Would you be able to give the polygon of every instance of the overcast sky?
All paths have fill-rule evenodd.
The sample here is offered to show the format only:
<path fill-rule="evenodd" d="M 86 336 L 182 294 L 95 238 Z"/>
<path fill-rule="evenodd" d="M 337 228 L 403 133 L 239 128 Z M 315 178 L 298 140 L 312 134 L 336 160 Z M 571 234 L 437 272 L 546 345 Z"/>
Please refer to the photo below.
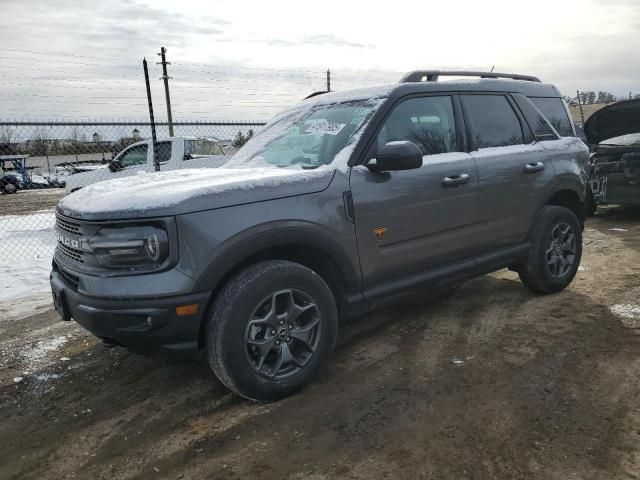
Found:
<path fill-rule="evenodd" d="M 315 90 L 324 89 L 326 67 L 331 67 L 334 90 L 395 81 L 406 71 L 421 68 L 482 69 L 533 74 L 557 85 L 565 94 L 574 95 L 576 89 L 609 90 L 617 94 L 640 93 L 640 64 L 637 60 L 640 35 L 640 0 L 539 0 L 528 2 L 491 0 L 401 1 L 390 2 L 326 0 L 320 2 L 278 1 L 115 0 L 96 2 L 65 0 L 0 0 L 3 25 L 0 31 L 0 116 L 6 118 L 146 118 L 146 102 L 140 62 L 145 55 L 149 59 L 154 99 L 159 116 L 164 117 L 160 73 L 156 53 L 162 45 L 168 49 L 174 117 L 185 120 L 198 119 L 223 120 L 242 119 L 263 120 Z"/>

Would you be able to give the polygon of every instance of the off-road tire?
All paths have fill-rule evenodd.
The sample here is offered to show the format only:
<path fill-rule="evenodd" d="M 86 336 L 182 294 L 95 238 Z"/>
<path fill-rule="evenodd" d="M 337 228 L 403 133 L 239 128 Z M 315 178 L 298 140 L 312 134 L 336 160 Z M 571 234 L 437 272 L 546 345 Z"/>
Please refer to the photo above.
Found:
<path fill-rule="evenodd" d="M 582 251 L 582 227 L 576 215 L 569 209 L 559 206 L 544 206 L 539 215 L 531 237 L 531 248 L 529 252 L 527 261 L 518 267 L 518 273 L 521 280 L 527 287 L 536 292 L 547 294 L 558 292 L 567 287 L 573 279 L 579 267 Z M 570 225 L 575 241 L 575 252 L 573 261 L 567 271 L 560 275 L 551 274 L 548 264 L 548 253 L 554 230 L 560 225 Z"/>
<path fill-rule="evenodd" d="M 9 184 L 5 184 L 3 188 L 3 192 L 6 194 L 13 194 L 17 193 L 17 189 L 15 185 L 8 183 Z"/>
<path fill-rule="evenodd" d="M 218 293 L 210 310 L 205 332 L 205 345 L 208 362 L 219 380 L 235 393 L 248 399 L 262 401 L 274 401 L 287 396 L 301 389 L 311 382 L 318 370 L 325 364 L 335 345 L 337 335 L 338 317 L 336 303 L 330 288 L 318 274 L 303 265 L 283 260 L 271 260 L 253 264 L 233 276 Z M 318 328 L 315 339 L 317 343 L 308 360 L 301 366 L 290 364 L 299 369 L 285 378 L 268 378 L 256 369 L 248 351 L 247 334 L 250 330 L 249 322 L 254 316 L 256 309 L 270 296 L 289 290 L 307 295 L 317 307 Z M 290 345 L 293 351 L 296 339 Z"/>

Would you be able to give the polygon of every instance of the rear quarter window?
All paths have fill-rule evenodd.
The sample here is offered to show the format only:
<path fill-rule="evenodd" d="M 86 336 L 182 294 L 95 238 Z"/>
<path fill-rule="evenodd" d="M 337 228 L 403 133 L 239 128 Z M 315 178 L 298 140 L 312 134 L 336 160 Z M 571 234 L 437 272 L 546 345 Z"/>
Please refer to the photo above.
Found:
<path fill-rule="evenodd" d="M 513 97 L 518 107 L 524 116 L 527 122 L 531 128 L 537 141 L 552 140 L 557 140 L 558 137 L 548 121 L 540 111 L 526 96 L 519 94 L 514 94 Z"/>
<path fill-rule="evenodd" d="M 558 98 L 534 97 L 529 97 L 532 102 L 543 114 L 559 134 L 562 137 L 574 136 L 572 126 L 562 99 Z"/>

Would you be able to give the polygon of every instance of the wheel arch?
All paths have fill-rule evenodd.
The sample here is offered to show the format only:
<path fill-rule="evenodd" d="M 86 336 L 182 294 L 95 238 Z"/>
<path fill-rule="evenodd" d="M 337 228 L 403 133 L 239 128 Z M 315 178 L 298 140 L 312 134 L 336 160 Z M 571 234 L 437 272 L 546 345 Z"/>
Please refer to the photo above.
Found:
<path fill-rule="evenodd" d="M 353 259 L 340 243 L 327 233 L 318 228 L 297 225 L 280 228 L 272 228 L 238 242 L 233 242 L 232 246 L 220 252 L 210 264 L 196 284 L 195 291 L 211 290 L 212 294 L 200 327 L 199 340 L 199 347 L 203 347 L 203 336 L 210 309 L 220 289 L 231 277 L 244 268 L 259 261 L 272 260 L 289 260 L 310 268 L 323 278 L 333 293 L 338 309 L 339 316 L 346 313 L 350 304 L 359 299 L 361 284 L 360 271 L 355 267 Z"/>
<path fill-rule="evenodd" d="M 553 193 L 547 200 L 544 205 L 550 205 L 561 206 L 569 209 L 575 214 L 582 226 L 583 226 L 586 218 L 586 206 L 584 200 L 574 188 L 563 188 Z"/>

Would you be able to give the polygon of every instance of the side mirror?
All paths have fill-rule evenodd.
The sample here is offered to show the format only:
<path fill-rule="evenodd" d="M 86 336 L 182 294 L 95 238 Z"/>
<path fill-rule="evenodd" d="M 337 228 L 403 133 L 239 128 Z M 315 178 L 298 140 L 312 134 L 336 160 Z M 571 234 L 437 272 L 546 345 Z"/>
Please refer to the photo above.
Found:
<path fill-rule="evenodd" d="M 112 160 L 108 162 L 108 167 L 111 172 L 116 172 L 122 170 L 123 168 L 122 164 L 117 160 Z"/>
<path fill-rule="evenodd" d="M 420 168 L 423 163 L 423 156 L 419 147 L 414 143 L 410 141 L 394 141 L 386 144 L 379 149 L 375 158 L 368 161 L 366 165 L 370 170 L 378 172 L 407 170 Z"/>

